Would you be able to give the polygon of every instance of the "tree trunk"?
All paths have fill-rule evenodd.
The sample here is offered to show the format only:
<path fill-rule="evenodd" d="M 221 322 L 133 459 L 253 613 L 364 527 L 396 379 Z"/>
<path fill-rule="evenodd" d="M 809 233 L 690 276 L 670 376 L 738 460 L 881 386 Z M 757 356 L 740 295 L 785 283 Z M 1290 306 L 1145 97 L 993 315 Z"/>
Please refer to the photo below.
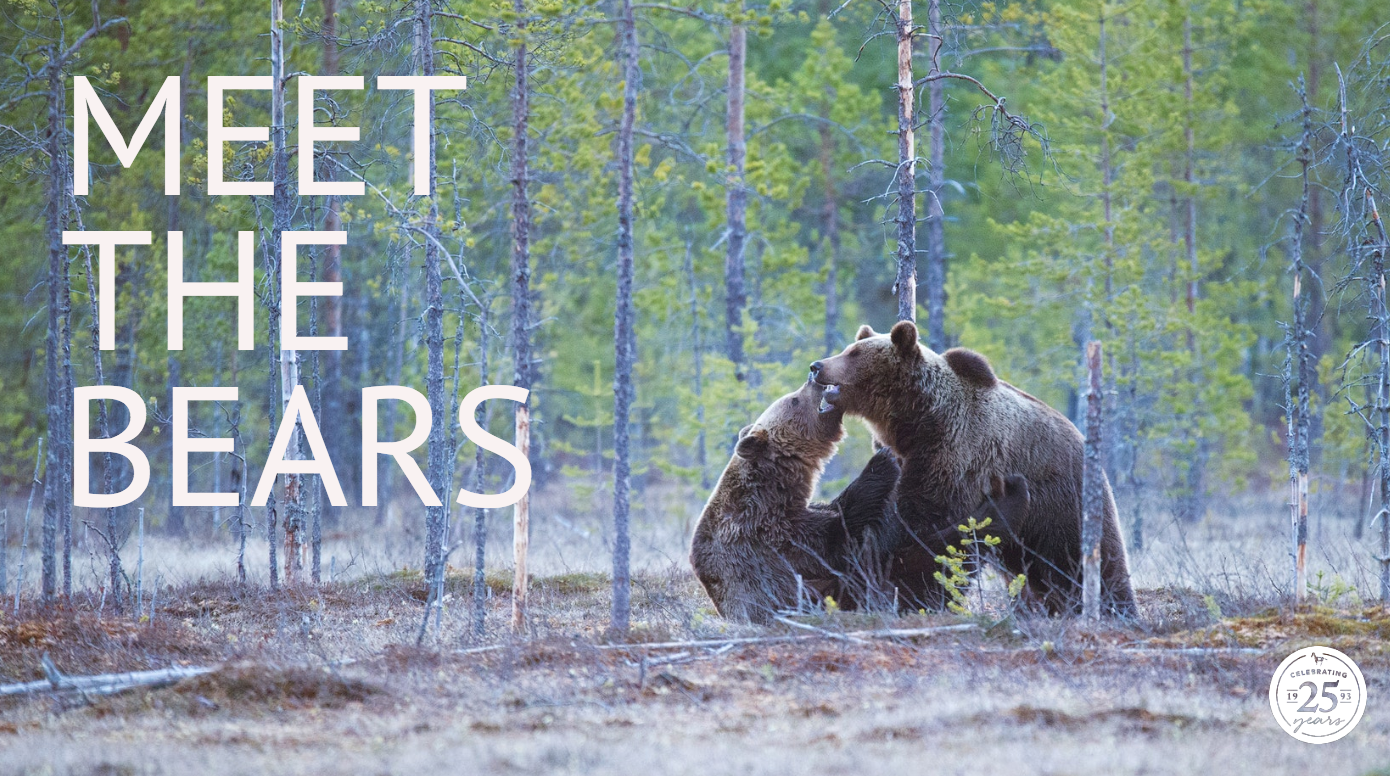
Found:
<path fill-rule="evenodd" d="M 1183 178 L 1186 190 L 1184 205 L 1184 246 L 1188 277 L 1186 288 L 1186 304 L 1188 315 L 1187 342 L 1192 358 L 1192 381 L 1194 385 L 1201 385 L 1200 355 L 1195 336 L 1196 326 L 1195 307 L 1199 294 L 1200 271 L 1196 240 L 1197 215 L 1195 159 L 1194 75 L 1192 61 L 1192 24 L 1190 6 L 1184 17 L 1182 57 L 1183 61 L 1185 113 L 1184 118 L 1184 141 L 1185 145 Z M 1198 418 L 1194 415 L 1191 420 L 1192 435 L 1195 439 L 1193 458 L 1189 465 L 1187 489 L 1191 505 L 1187 508 L 1189 520 L 1198 520 L 1204 513 L 1206 442 L 1199 427 Z"/>
<path fill-rule="evenodd" d="M 51 603 L 57 595 L 58 573 L 57 538 L 70 512 L 72 457 L 71 437 L 72 429 L 71 415 L 72 399 L 65 366 L 70 360 L 70 292 L 67 249 L 61 240 L 67 219 L 69 195 L 65 131 L 65 86 L 62 69 L 56 62 L 50 62 L 48 83 L 49 99 L 46 143 L 49 163 L 45 224 L 49 258 L 48 275 L 48 323 L 45 346 L 46 408 L 50 441 L 46 476 L 44 482 L 44 510 L 41 551 L 42 573 L 41 589 L 44 602 Z M 50 55 L 56 61 L 56 50 Z"/>
<path fill-rule="evenodd" d="M 83 246 L 83 251 L 91 312 L 90 332 L 95 381 L 97 385 L 106 385 L 99 338 L 100 324 L 97 275 L 94 274 L 90 256 L 90 248 Z M 108 554 L 108 592 L 118 611 L 120 610 L 120 595 L 121 565 L 117 532 L 116 508 L 107 507 L 104 511 L 106 520 L 105 537 Z M 107 452 L 103 457 L 103 494 L 112 494 L 115 469 L 112 453 Z M 102 438 L 111 438 L 108 402 L 103 399 L 98 405 L 98 431 Z M 3 594 L 3 558 L 0 558 L 0 594 Z M 8 538 L 0 530 L 0 549 Z"/>
<path fill-rule="evenodd" d="M 945 116 L 944 81 L 938 78 L 930 81 L 928 87 L 929 114 L 928 119 L 929 137 L 927 217 L 927 268 L 926 272 L 928 324 L 927 329 L 928 346 L 937 353 L 944 352 L 948 345 L 945 330 L 945 317 L 947 262 L 944 233 L 944 212 L 941 201 L 944 190 L 944 120 Z M 936 76 L 941 72 L 940 59 L 945 33 L 941 17 L 940 0 L 928 0 L 928 31 L 929 75 Z"/>
<path fill-rule="evenodd" d="M 327 351 L 324 355 L 324 371 L 321 391 L 324 413 L 319 417 L 344 418 L 344 406 L 342 390 L 343 351 Z M 337 0 L 323 0 L 324 22 L 323 76 L 333 76 L 339 73 L 339 55 L 336 28 Z M 330 338 L 343 336 L 343 304 L 339 297 L 327 296 L 319 301 L 323 308 L 324 325 Z M 328 423 L 325 428 L 327 446 L 335 460 L 346 460 L 352 457 L 347 454 L 351 441 L 345 433 L 348 423 Z M 324 282 L 341 282 L 341 245 L 324 246 L 326 253 L 323 270 Z M 329 196 L 327 200 L 323 231 L 338 231 L 342 229 L 341 204 L 337 196 Z M 338 510 L 332 507 L 323 507 L 321 498 L 319 511 L 327 510 L 327 518 L 331 526 L 338 524 Z"/>
<path fill-rule="evenodd" d="M 529 68 L 525 18 L 527 12 L 524 0 L 514 0 L 514 9 L 518 18 L 518 43 L 515 50 L 515 86 L 513 94 L 513 119 L 514 129 L 512 167 L 511 171 L 513 194 L 511 227 L 513 242 L 511 263 L 513 307 L 513 325 L 514 385 L 529 390 L 531 386 L 530 343 L 530 280 L 529 243 L 531 220 L 531 209 L 528 192 Z M 525 628 L 527 592 L 527 559 L 529 544 L 529 494 L 524 494 L 514 506 L 514 568 L 512 626 L 515 633 L 523 632 Z M 515 445 L 529 460 L 530 442 L 529 401 L 516 405 L 514 415 Z"/>
<path fill-rule="evenodd" d="M 626 634 L 630 621 L 629 452 L 629 417 L 633 396 L 632 370 L 635 346 L 634 339 L 633 280 L 634 266 L 633 205 L 633 140 L 638 71 L 638 45 L 632 0 L 622 0 L 619 24 L 621 67 L 624 86 L 623 111 L 617 136 L 618 186 L 618 245 L 617 296 L 615 317 L 614 438 L 615 453 L 614 476 L 614 505 L 613 592 L 611 630 L 618 634 Z"/>
<path fill-rule="evenodd" d="M 425 218 L 425 337 L 427 349 L 427 368 L 426 379 L 427 399 L 433 412 L 428 445 L 428 478 L 442 505 L 449 497 L 447 484 L 451 458 L 445 426 L 447 415 L 445 399 L 443 366 L 444 354 L 442 270 L 438 244 L 438 209 L 434 197 L 436 189 L 434 133 L 434 94 L 431 90 L 427 102 L 427 115 L 415 120 L 428 122 L 430 129 L 425 148 L 415 148 L 415 154 L 427 156 L 428 188 L 430 199 Z M 426 527 L 425 580 L 434 580 L 441 569 L 447 507 L 426 507 Z M 418 72 L 427 78 L 434 75 L 432 30 L 433 0 L 421 0 L 416 21 L 415 52 Z"/>
<path fill-rule="evenodd" d="M 486 522 L 486 509 L 475 507 L 474 515 L 475 566 L 473 584 L 472 617 L 472 633 L 475 640 L 481 640 L 486 634 L 486 601 L 488 593 L 485 574 L 487 529 Z M 488 310 L 485 306 L 479 314 L 479 357 L 480 385 L 488 385 L 490 380 L 488 354 Z M 484 493 L 486 471 L 486 456 L 483 448 L 475 446 L 474 472 L 472 490 L 476 493 Z M 475 410 L 475 420 L 482 428 L 487 428 L 486 412 L 480 404 Z"/>
<path fill-rule="evenodd" d="M 916 321 L 916 234 L 915 179 L 916 161 L 914 119 L 914 83 L 912 66 L 913 28 L 911 0 L 899 0 L 896 27 L 897 42 L 898 152 L 899 161 L 896 173 L 898 203 L 897 226 L 897 272 L 894 286 L 898 303 L 897 316 L 899 320 Z"/>
<path fill-rule="evenodd" d="M 1294 232 L 1291 246 L 1293 283 L 1292 309 L 1293 315 L 1289 346 L 1290 369 L 1286 373 L 1286 399 L 1289 421 L 1288 434 L 1291 498 L 1291 518 L 1294 558 L 1294 600 L 1303 601 L 1307 590 L 1307 547 L 1309 499 L 1309 463 L 1310 385 L 1312 369 L 1307 322 L 1308 301 L 1303 288 L 1305 268 L 1303 250 L 1310 195 L 1309 169 L 1311 164 L 1312 116 L 1306 93 L 1300 85 L 1302 129 L 1297 158 L 1301 173 L 1301 196 L 1293 225 Z"/>
<path fill-rule="evenodd" d="M 397 270 L 397 310 L 389 343 L 391 358 L 389 375 L 390 385 L 401 385 L 408 338 L 405 327 L 408 310 L 409 293 L 408 288 L 409 261 Z M 379 488 L 383 494 L 380 501 L 381 506 L 376 513 L 374 522 L 378 527 L 389 523 L 394 524 L 395 506 L 394 498 L 395 466 L 388 458 L 380 457 L 377 463 Z M 388 402 L 385 412 L 384 424 L 389 438 L 393 438 L 397 424 L 397 402 Z"/>
<path fill-rule="evenodd" d="M 727 114 L 727 222 L 725 277 L 726 291 L 726 346 L 729 359 L 733 363 L 736 380 L 745 380 L 747 376 L 742 332 L 743 316 L 746 305 L 745 256 L 747 194 L 745 186 L 746 156 L 745 115 L 745 86 L 746 30 L 742 22 L 731 25 L 728 53 Z"/>
<path fill-rule="evenodd" d="M 271 61 L 272 83 L 271 118 L 273 199 L 272 203 L 273 247 L 276 256 L 277 276 L 285 271 L 283 259 L 283 234 L 289 230 L 292 204 L 289 188 L 289 168 L 287 147 L 288 131 L 285 112 L 285 84 L 287 77 L 285 68 L 283 0 L 271 0 Z M 298 581 L 298 573 L 302 566 L 302 553 L 304 518 L 302 479 L 300 474 L 285 474 L 285 582 L 292 585 Z M 282 414 L 288 406 L 299 380 L 298 351 L 280 349 L 278 343 L 272 343 L 272 350 L 279 350 L 281 401 Z M 286 449 L 286 457 L 292 460 L 299 458 L 302 433 L 298 426 Z M 280 323 L 282 327 L 292 328 L 297 324 L 293 317 Z M 291 310 L 290 315 L 295 316 L 297 311 Z"/>
<path fill-rule="evenodd" d="M 1106 497 L 1105 493 L 1104 450 L 1102 442 L 1103 414 L 1102 343 L 1093 340 L 1086 345 L 1088 381 L 1086 394 L 1087 414 L 1083 484 L 1082 556 L 1083 560 L 1083 617 L 1091 621 L 1100 617 L 1101 586 L 1101 549 Z"/>

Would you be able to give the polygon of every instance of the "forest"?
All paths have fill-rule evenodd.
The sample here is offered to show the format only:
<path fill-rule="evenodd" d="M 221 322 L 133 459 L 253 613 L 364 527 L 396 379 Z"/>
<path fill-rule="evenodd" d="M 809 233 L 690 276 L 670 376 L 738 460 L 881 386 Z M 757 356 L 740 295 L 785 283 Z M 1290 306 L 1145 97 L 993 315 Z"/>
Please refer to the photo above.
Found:
<path fill-rule="evenodd" d="M 116 613 L 168 640 L 129 665 L 72 651 L 73 670 L 160 668 L 154 653 L 208 661 L 232 647 L 172 647 L 180 618 L 197 630 L 217 600 L 298 629 L 356 589 L 350 623 L 378 621 L 370 652 L 412 672 L 438 664 L 425 645 L 560 671 L 542 635 L 675 643 L 746 631 L 721 624 L 689 573 L 689 535 L 743 428 L 867 324 L 880 331 L 914 319 L 928 348 L 978 350 L 1002 378 L 1068 416 L 1092 440 L 1113 489 L 1148 638 L 1227 629 L 1221 647 L 1265 648 L 1272 642 L 1240 640 L 1260 617 L 1361 623 L 1333 633 L 1390 635 L 1380 603 L 1390 602 L 1390 330 L 1382 185 L 1390 158 L 1390 20 L 1381 4 L 1356 0 L 999 0 L 737 0 L 684 5 L 634 0 L 145 0 L 0 0 L 0 264 L 0 494 L 0 653 L 17 644 L 6 681 L 39 678 L 39 649 L 17 635 L 33 621 L 77 631 Z M 74 390 L 119 385 L 144 402 L 150 485 L 133 504 L 102 508 L 74 504 Z M 252 498 L 280 426 L 308 405 L 349 506 L 334 506 L 318 475 L 284 474 L 263 506 Z M 373 418 L 383 440 L 410 437 L 417 415 L 396 401 L 365 406 L 364 387 L 411 386 L 432 409 L 413 457 L 441 505 L 427 506 L 390 455 L 364 461 L 361 428 Z M 455 422 L 475 387 L 520 386 L 529 398 L 478 403 L 474 420 L 530 461 L 530 491 L 514 509 L 458 507 L 456 494 L 509 491 L 520 470 Z M 908 629 L 1003 621 L 1008 582 L 992 577 Z M 867 431 L 853 423 L 818 487 L 825 494 L 844 489 L 874 452 Z M 94 437 L 115 436 L 137 412 L 117 401 L 77 405 Z M 119 493 L 134 475 L 124 458 L 91 457 L 91 492 Z M 704 691 L 642 657 L 634 693 Z M 345 232 L 345 240 L 303 240 L 288 263 L 304 290 L 286 306 L 284 232 Z M 831 604 L 818 606 L 808 631 L 868 644 Z M 235 283 L 251 296 L 170 301 L 171 284 Z M 177 413 L 176 387 L 238 388 L 237 401 L 205 401 Z M 230 494 L 223 507 L 175 506 L 176 477 L 194 491 Z M 1036 622 L 1011 636 L 1062 650 L 1061 624 Z M 282 333 L 346 340 L 345 349 L 281 348 Z M 108 250 L 65 233 L 148 232 Z M 175 436 L 227 440 L 177 464 Z M 1213 671 L 1243 688 L 1249 672 L 1230 656 Z M 302 427 L 289 439 L 289 459 L 314 458 Z M 412 92 L 402 76 L 454 79 Z M 182 348 L 171 349 L 170 317 L 181 316 Z M 375 485 L 379 506 L 362 506 L 363 483 Z M 1366 735 L 1386 744 L 1384 715 Z"/>

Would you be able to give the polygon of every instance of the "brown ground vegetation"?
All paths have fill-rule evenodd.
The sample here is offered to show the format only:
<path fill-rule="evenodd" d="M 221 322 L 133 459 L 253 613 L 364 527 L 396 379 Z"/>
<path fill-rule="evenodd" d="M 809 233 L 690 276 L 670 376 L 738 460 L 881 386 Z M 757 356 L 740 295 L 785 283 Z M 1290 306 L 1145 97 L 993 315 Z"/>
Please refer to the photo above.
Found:
<path fill-rule="evenodd" d="M 0 619 L 0 675 L 5 682 L 41 679 L 44 653 L 66 674 L 80 674 L 186 665 L 217 666 L 217 671 L 169 687 L 95 698 L 37 696 L 0 702 L 0 772 L 69 774 L 370 773 L 636 773 L 802 773 L 883 772 L 1112 774 L 1117 773 L 1274 773 L 1316 768 L 1319 773 L 1363 776 L 1390 765 L 1390 706 L 1375 701 L 1386 696 L 1390 618 L 1383 610 L 1319 605 L 1296 610 L 1227 601 L 1175 590 L 1140 591 L 1143 617 L 1137 624 L 1088 626 L 1071 619 L 920 615 L 898 619 L 843 612 L 798 618 L 824 634 L 786 627 L 736 627 L 714 617 L 689 573 L 674 571 L 637 578 L 634 641 L 645 643 L 787 634 L 814 638 L 726 647 L 628 648 L 606 636 L 607 578 L 597 573 L 536 579 L 530 635 L 518 639 L 497 630 L 484 642 L 462 642 L 468 595 L 460 574 L 441 628 L 415 644 L 423 609 L 419 576 L 408 571 L 277 593 L 206 582 L 161 590 L 153 622 L 78 606 Z M 1358 659 L 1370 683 L 1371 706 L 1354 734 L 1325 748 L 1302 745 L 1275 728 L 1265 699 L 1270 673 L 1287 652 L 1310 643 L 1331 644 Z M 884 627 L 913 628 L 966 623 L 979 627 L 921 638 L 856 642 L 838 634 Z M 489 613 L 495 626 L 505 623 L 506 590 L 495 585 Z"/>

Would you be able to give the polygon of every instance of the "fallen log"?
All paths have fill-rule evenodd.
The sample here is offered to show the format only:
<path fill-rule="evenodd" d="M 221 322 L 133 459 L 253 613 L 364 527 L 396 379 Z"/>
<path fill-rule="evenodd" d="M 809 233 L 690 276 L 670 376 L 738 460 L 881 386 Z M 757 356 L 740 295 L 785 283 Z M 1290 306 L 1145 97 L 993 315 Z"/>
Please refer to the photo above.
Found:
<path fill-rule="evenodd" d="M 0 685 L 0 697 L 44 693 L 74 693 L 86 695 L 108 695 L 139 687 L 158 687 L 173 684 L 183 679 L 199 676 L 214 671 L 212 667 L 177 667 L 156 670 L 81 676 L 69 676 L 59 673 L 45 655 L 45 679 L 23 683 Z"/>

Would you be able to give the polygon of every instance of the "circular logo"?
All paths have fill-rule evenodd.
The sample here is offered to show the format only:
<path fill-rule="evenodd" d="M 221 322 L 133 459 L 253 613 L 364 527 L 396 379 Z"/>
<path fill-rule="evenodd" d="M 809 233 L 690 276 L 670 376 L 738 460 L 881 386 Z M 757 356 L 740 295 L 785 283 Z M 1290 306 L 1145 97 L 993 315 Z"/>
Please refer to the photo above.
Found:
<path fill-rule="evenodd" d="M 1273 675 L 1269 691 L 1270 706 L 1277 723 L 1291 736 L 1306 743 L 1319 744 L 1335 741 L 1348 734 L 1359 722 L 1366 707 L 1366 682 L 1357 665 L 1343 653 L 1330 648 L 1315 646 L 1295 651 L 1283 661 Z"/>

